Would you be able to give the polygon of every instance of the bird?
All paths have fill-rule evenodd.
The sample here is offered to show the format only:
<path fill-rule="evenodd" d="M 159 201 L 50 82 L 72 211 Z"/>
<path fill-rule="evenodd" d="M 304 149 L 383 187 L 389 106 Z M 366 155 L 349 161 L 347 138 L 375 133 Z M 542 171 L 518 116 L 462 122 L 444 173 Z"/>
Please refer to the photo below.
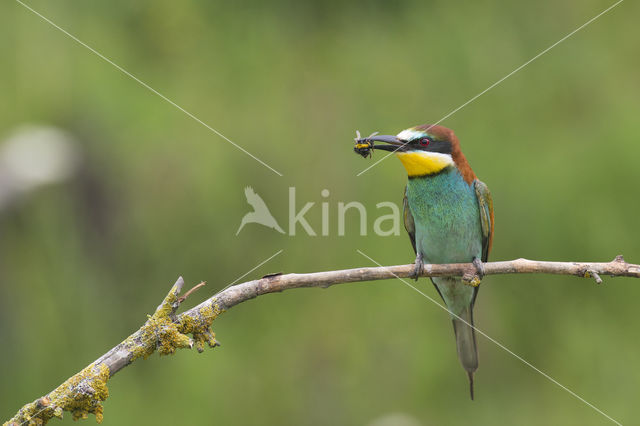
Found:
<path fill-rule="evenodd" d="M 424 263 L 473 263 L 475 271 L 472 279 L 457 277 L 433 277 L 431 280 L 450 313 L 453 324 L 459 361 L 467 372 L 471 400 L 474 400 L 474 374 L 478 367 L 478 359 L 473 316 L 473 309 L 484 270 L 482 262 L 487 262 L 493 241 L 494 227 L 493 201 L 488 187 L 476 177 L 460 147 L 460 143 L 453 130 L 437 125 L 425 124 L 406 129 L 395 135 L 372 135 L 366 138 L 357 137 L 355 151 L 364 157 L 377 148 L 394 153 L 406 169 L 408 177 L 403 199 L 404 224 L 416 256 L 412 277 L 417 280 L 423 269 Z"/>
<path fill-rule="evenodd" d="M 236 233 L 236 236 L 247 223 L 258 223 L 276 230 L 281 233 L 285 234 L 285 231 L 281 228 L 261 197 L 254 191 L 252 187 L 245 187 L 245 193 L 246 199 L 248 204 L 253 207 L 254 211 L 245 214 L 241 221 L 241 223 Z"/>

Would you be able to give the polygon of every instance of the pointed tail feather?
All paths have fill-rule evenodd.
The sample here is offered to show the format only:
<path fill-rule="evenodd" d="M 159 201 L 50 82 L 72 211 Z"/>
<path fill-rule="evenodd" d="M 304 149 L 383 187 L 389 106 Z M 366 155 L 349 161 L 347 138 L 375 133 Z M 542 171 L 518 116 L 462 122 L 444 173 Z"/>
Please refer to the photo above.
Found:
<path fill-rule="evenodd" d="M 474 329 L 467 324 L 473 325 L 472 307 L 468 306 L 464 311 L 459 314 L 460 319 L 455 317 L 452 320 L 456 339 L 457 351 L 459 359 L 462 365 L 467 372 L 470 384 L 470 394 L 472 401 L 474 397 L 473 382 L 473 374 L 478 367 L 478 360 L 475 333 Z"/>

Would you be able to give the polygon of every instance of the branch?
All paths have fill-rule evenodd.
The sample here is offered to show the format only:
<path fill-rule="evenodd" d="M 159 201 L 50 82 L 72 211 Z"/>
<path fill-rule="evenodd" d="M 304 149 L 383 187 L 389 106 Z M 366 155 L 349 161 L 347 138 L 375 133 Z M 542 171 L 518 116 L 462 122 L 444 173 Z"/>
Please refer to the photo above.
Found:
<path fill-rule="evenodd" d="M 373 267 L 300 274 L 272 274 L 259 279 L 232 286 L 224 290 L 182 314 L 176 316 L 176 311 L 187 296 L 204 284 L 199 284 L 179 298 L 184 282 L 181 276 L 156 310 L 139 330 L 48 394 L 22 407 L 4 426 L 42 425 L 53 417 L 62 418 L 63 411 L 70 411 L 75 419 L 87 418 L 90 413 L 94 414 L 98 423 L 102 422 L 103 414 L 102 402 L 108 397 L 107 381 L 115 374 L 139 358 L 146 358 L 157 350 L 160 355 L 174 354 L 177 348 L 195 348 L 202 353 L 206 344 L 213 348 L 219 345 L 211 328 L 212 322 L 222 313 L 236 305 L 261 295 L 297 288 L 314 287 L 326 288 L 336 284 L 410 277 L 413 271 L 414 264 L 404 265 Z M 598 284 L 602 282 L 601 276 L 620 276 L 640 278 L 640 265 L 626 263 L 622 256 L 617 256 L 613 261 L 605 263 L 551 262 L 521 259 L 484 263 L 484 275 L 532 273 L 566 275 L 595 279 Z M 460 276 L 471 283 L 476 270 L 472 263 L 462 264 L 425 264 L 421 277 Z"/>

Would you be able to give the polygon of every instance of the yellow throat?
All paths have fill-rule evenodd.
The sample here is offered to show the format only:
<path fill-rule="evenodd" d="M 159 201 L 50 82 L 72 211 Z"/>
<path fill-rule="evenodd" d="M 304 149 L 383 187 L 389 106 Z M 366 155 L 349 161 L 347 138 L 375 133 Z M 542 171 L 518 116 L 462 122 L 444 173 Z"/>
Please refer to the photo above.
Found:
<path fill-rule="evenodd" d="M 423 151 L 410 151 L 408 152 L 396 152 L 396 154 L 405 167 L 409 177 L 423 176 L 437 173 L 441 171 L 449 165 L 454 165 L 451 155 L 447 154 Z"/>

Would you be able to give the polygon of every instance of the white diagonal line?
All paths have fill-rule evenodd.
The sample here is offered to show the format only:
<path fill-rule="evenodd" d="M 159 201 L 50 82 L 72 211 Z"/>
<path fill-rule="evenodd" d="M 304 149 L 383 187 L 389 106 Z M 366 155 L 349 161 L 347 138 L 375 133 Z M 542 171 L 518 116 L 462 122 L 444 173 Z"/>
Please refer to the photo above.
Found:
<path fill-rule="evenodd" d="M 249 274 L 257 269 L 261 266 L 268 262 L 280 254 L 285 250 L 281 249 L 280 250 L 268 258 L 257 265 L 253 268 L 237 278 L 237 279 L 230 283 L 218 292 L 218 294 L 220 293 L 229 287 L 233 285 Z"/>
<path fill-rule="evenodd" d="M 114 67 L 141 85 L 167 102 L 191 118 L 217 135 L 264 166 L 280 176 L 284 175 L 278 171 L 215 129 L 170 99 L 111 60 L 90 46 L 59 26 L 20 0 L 14 0 L 18 3 L 60 31 Z"/>
<path fill-rule="evenodd" d="M 19 426 L 21 426 L 30 421 L 37 418 L 37 416 L 48 408 L 52 408 L 47 406 L 43 408 L 34 414 L 29 415 L 27 419 L 20 423 Z M 15 424 L 14 422 L 13 424 Z"/>
<path fill-rule="evenodd" d="M 625 0 L 619 0 L 571 32 L 524 63 L 505 76 L 500 79 L 458 107 L 448 113 L 443 117 L 429 127 L 428 129 L 438 124 L 468 105 L 522 69 L 576 33 L 581 30 L 606 13 L 624 1 Z M 379 159 L 371 165 L 360 172 L 357 176 L 361 175 L 387 158 L 404 145 L 402 145 L 392 152 Z"/>
<path fill-rule="evenodd" d="M 439 307 L 463 322 L 505 351 L 537 372 L 553 383 L 555 384 L 605 417 L 616 424 L 622 426 L 620 423 L 599 409 L 553 378 L 530 363 L 484 332 L 457 315 L 452 313 L 447 307 L 423 292 L 404 279 L 391 272 L 395 277 Z M 357 252 L 375 264 L 380 267 L 387 268 L 358 249 Z"/>

